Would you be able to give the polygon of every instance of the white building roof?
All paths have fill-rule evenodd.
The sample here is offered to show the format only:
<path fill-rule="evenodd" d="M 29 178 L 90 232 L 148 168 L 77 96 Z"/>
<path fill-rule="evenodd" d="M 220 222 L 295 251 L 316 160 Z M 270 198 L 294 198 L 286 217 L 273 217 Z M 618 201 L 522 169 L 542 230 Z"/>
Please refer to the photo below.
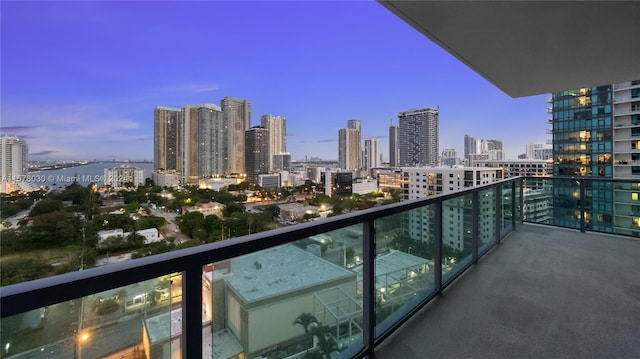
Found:
<path fill-rule="evenodd" d="M 315 285 L 353 276 L 352 272 L 327 261 L 299 248 L 292 245 L 283 245 L 236 258 L 231 260 L 231 275 L 226 279 L 229 286 L 247 303 L 295 291 Z"/>
<path fill-rule="evenodd" d="M 153 344 L 164 341 L 176 336 L 181 335 L 182 327 L 182 311 L 181 308 L 172 310 L 170 313 L 166 312 L 144 320 L 150 343 Z"/>

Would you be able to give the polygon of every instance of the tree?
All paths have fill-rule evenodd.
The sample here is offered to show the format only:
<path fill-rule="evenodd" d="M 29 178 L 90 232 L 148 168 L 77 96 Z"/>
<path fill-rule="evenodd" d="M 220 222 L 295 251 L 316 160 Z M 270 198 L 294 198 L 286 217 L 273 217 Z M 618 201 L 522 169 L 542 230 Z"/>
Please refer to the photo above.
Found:
<path fill-rule="evenodd" d="M 309 313 L 302 313 L 294 320 L 293 325 L 297 324 L 302 326 L 304 330 L 306 335 L 310 334 L 311 324 L 316 323 L 314 324 L 319 324 L 319 321 L 313 314 Z"/>
<path fill-rule="evenodd" d="M 33 208 L 29 214 L 30 217 L 35 217 L 44 214 L 60 210 L 63 205 L 62 201 L 53 199 L 44 199 L 35 204 Z"/>
<path fill-rule="evenodd" d="M 177 218 L 177 223 L 181 231 L 187 235 L 191 236 L 196 228 L 203 228 L 204 222 L 204 216 L 201 212 L 197 211 L 192 211 L 194 212 L 189 212 Z"/>
<path fill-rule="evenodd" d="M 338 351 L 339 349 L 336 341 L 329 331 L 329 327 L 320 324 L 320 325 L 313 327 L 310 331 L 312 335 L 318 337 L 318 346 L 320 353 L 322 353 L 325 359 L 331 359 L 331 353 Z"/>

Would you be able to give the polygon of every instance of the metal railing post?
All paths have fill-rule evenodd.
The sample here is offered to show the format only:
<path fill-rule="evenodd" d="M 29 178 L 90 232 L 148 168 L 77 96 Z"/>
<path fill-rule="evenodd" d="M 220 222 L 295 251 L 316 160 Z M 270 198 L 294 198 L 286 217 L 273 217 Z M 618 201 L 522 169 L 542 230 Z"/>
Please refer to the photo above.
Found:
<path fill-rule="evenodd" d="M 479 220 L 480 213 L 479 208 L 479 190 L 472 191 L 472 227 L 471 231 L 473 252 L 472 253 L 472 259 L 473 263 L 477 263 L 479 255 L 479 243 L 480 241 Z"/>
<path fill-rule="evenodd" d="M 203 343 L 202 338 L 203 325 L 202 324 L 202 266 L 198 265 L 193 265 L 186 268 L 182 273 L 183 278 L 182 283 L 183 287 L 182 306 L 182 332 L 181 341 L 183 358 L 202 358 L 202 347 Z"/>
<path fill-rule="evenodd" d="M 580 180 L 579 183 L 579 189 L 580 211 L 580 231 L 584 233 L 586 230 L 586 221 L 585 217 L 586 209 L 586 185 L 585 180 Z"/>
<path fill-rule="evenodd" d="M 511 209 L 512 213 L 511 218 L 512 226 L 512 230 L 516 230 L 516 217 L 517 213 L 516 202 L 516 181 L 513 181 L 511 185 Z"/>
<path fill-rule="evenodd" d="M 363 342 L 365 351 L 370 359 L 374 357 L 375 341 L 375 260 L 375 229 L 374 220 L 370 220 L 363 223 L 363 301 Z"/>
<path fill-rule="evenodd" d="M 434 215 L 435 213 L 434 234 L 434 239 L 433 243 L 434 247 L 433 255 L 434 269 L 434 287 L 437 293 L 440 294 L 442 293 L 442 252 L 443 248 L 442 229 L 442 207 L 442 201 L 439 201 L 434 204 L 435 208 Z"/>
<path fill-rule="evenodd" d="M 520 198 L 519 203 L 518 212 L 520 215 L 520 225 L 524 223 L 524 200 L 525 202 L 524 195 L 524 178 L 520 178 L 516 181 L 518 181 L 520 185 L 519 194 Z"/>
<path fill-rule="evenodd" d="M 496 236 L 495 240 L 498 245 L 501 241 L 502 231 L 502 191 L 504 185 L 500 184 L 495 187 L 495 191 L 496 195 L 495 202 L 496 209 L 495 214 L 495 226 Z"/>

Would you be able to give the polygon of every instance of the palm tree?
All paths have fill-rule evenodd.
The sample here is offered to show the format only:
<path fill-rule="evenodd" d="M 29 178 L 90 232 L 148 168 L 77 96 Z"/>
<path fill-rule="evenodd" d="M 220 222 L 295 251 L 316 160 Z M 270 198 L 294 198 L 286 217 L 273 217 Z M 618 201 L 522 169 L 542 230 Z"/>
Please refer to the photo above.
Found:
<path fill-rule="evenodd" d="M 314 336 L 318 337 L 318 347 L 319 351 L 325 359 L 331 359 L 331 353 L 335 352 L 339 350 L 337 343 L 333 336 L 331 335 L 328 326 L 319 325 L 312 328 L 310 333 Z"/>
<path fill-rule="evenodd" d="M 306 335 L 308 335 L 310 331 L 310 325 L 314 323 L 319 325 L 319 321 L 313 314 L 309 313 L 302 313 L 297 317 L 293 323 L 293 325 L 299 324 L 299 325 L 303 326 Z"/>

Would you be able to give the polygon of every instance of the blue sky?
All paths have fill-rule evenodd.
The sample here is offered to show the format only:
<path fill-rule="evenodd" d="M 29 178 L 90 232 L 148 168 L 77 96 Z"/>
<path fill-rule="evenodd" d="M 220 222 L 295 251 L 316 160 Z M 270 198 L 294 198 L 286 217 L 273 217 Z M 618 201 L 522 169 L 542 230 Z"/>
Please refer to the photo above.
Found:
<path fill-rule="evenodd" d="M 408 109 L 440 106 L 440 151 L 454 147 L 462 157 L 464 135 L 504 141 L 507 157 L 514 158 L 525 151 L 526 142 L 545 142 L 545 95 L 513 100 L 374 1 L 326 1 L 244 2 L 201 1 L 191 2 L 143 1 L 19 2 L 1 1 L 1 61 L 0 66 L 1 134 L 23 136 L 29 145 L 30 159 L 153 159 L 153 108 L 158 105 L 178 107 L 184 104 L 218 103 L 225 95 L 248 99 L 252 102 L 252 125 L 258 125 L 262 114 L 281 115 L 287 117 L 288 149 L 294 159 L 314 156 L 337 160 L 338 132 L 351 119 L 362 120 L 363 139 L 379 137 L 383 156 L 388 159 L 388 129 L 391 119 L 397 124 L 397 113 Z"/>

